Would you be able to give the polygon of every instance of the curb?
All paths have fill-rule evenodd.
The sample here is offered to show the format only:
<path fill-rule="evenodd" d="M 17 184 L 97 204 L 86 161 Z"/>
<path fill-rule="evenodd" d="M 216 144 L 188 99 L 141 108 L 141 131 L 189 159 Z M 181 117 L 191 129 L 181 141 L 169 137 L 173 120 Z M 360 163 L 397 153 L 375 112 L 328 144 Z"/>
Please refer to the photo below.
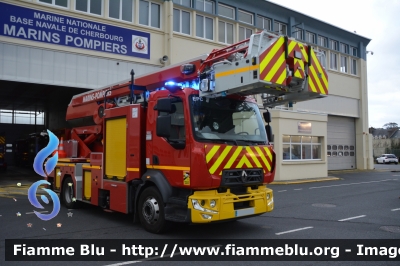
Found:
<path fill-rule="evenodd" d="M 341 180 L 341 178 L 335 177 L 329 177 L 325 178 L 311 179 L 302 180 L 284 181 L 275 181 L 269 184 L 272 185 L 285 185 L 298 184 L 311 183 L 316 182 L 333 181 Z"/>

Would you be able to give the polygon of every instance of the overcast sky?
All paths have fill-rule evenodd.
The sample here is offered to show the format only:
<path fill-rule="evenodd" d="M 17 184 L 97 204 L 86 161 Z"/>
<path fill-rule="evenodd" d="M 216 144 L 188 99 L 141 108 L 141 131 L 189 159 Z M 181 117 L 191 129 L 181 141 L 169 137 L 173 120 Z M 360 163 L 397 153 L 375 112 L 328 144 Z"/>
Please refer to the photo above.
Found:
<path fill-rule="evenodd" d="M 373 55 L 367 53 L 368 90 L 369 114 L 369 127 L 382 127 L 385 123 L 392 122 L 400 124 L 400 0 L 338 0 L 334 1 L 306 0 L 270 0 L 270 1 L 297 11 L 341 28 L 359 34 L 372 40 L 367 47 L 367 51 L 373 51 Z"/>

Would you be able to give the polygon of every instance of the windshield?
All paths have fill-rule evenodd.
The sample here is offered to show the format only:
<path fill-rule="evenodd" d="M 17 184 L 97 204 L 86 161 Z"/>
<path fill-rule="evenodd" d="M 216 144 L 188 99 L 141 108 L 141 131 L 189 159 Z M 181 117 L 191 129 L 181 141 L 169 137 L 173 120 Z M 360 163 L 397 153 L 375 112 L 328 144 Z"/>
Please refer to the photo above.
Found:
<path fill-rule="evenodd" d="M 196 139 L 201 140 L 217 140 L 248 141 L 260 143 L 265 143 L 267 139 L 263 122 L 260 115 L 258 107 L 255 103 L 246 102 L 239 100 L 224 97 L 212 98 L 199 97 L 192 95 L 189 100 L 190 100 L 191 111 L 193 128 Z"/>

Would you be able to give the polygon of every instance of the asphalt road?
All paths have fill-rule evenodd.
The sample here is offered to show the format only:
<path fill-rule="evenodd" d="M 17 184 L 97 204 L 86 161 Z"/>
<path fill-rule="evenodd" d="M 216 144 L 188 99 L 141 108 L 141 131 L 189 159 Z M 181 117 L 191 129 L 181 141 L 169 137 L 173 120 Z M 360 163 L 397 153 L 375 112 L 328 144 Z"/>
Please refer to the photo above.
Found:
<path fill-rule="evenodd" d="M 275 208 L 273 212 L 256 217 L 228 223 L 201 225 L 189 225 L 175 224 L 167 234 L 155 235 L 144 231 L 140 224 L 133 224 L 131 215 L 106 212 L 99 208 L 87 205 L 80 209 L 69 210 L 62 206 L 59 215 L 49 221 L 42 221 L 32 213 L 35 209 L 29 202 L 26 194 L 29 185 L 41 178 L 29 169 L 11 169 L 6 173 L 0 171 L 0 265 L 72 265 L 70 262 L 5 262 L 5 239 L 105 239 L 140 239 L 209 239 L 217 242 L 220 239 L 286 239 L 400 239 L 400 165 L 376 165 L 374 171 L 346 171 L 330 172 L 331 176 L 339 177 L 341 180 L 288 185 L 270 185 L 274 192 Z M 318 264 L 331 265 L 399 265 L 395 262 L 314 262 L 262 262 L 271 265 L 313 265 Z M 259 265 L 261 262 L 205 262 L 190 262 L 191 265 L 208 265 L 212 264 L 225 265 Z M 76 265 L 132 265 L 139 262 L 114 261 L 116 262 L 72 262 Z M 162 262 L 155 260 L 142 261 L 140 265 L 188 265 L 189 262 Z M 51 204 L 43 210 L 51 212 L 52 208 Z"/>

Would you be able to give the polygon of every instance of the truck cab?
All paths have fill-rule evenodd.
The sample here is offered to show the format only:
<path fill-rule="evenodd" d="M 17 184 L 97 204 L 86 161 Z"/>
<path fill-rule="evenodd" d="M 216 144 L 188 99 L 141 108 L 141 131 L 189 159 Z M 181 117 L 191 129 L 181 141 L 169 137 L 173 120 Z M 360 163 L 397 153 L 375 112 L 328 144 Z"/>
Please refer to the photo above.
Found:
<path fill-rule="evenodd" d="M 199 91 L 191 88 L 179 89 L 173 94 L 168 90 L 150 94 L 146 130 L 152 136 L 146 140 L 146 152 L 147 168 L 158 170 L 175 189 L 177 194 L 172 197 L 183 204 L 181 209 L 177 206 L 169 210 L 182 220 L 200 223 L 204 223 L 229 219 L 235 219 L 242 216 L 262 214 L 273 209 L 273 201 L 272 190 L 266 188 L 266 184 L 273 181 L 275 165 L 275 154 L 268 140 L 265 128 L 257 104 L 249 97 L 226 97 L 208 98 L 199 96 Z M 156 113 L 152 114 L 153 109 Z"/>

